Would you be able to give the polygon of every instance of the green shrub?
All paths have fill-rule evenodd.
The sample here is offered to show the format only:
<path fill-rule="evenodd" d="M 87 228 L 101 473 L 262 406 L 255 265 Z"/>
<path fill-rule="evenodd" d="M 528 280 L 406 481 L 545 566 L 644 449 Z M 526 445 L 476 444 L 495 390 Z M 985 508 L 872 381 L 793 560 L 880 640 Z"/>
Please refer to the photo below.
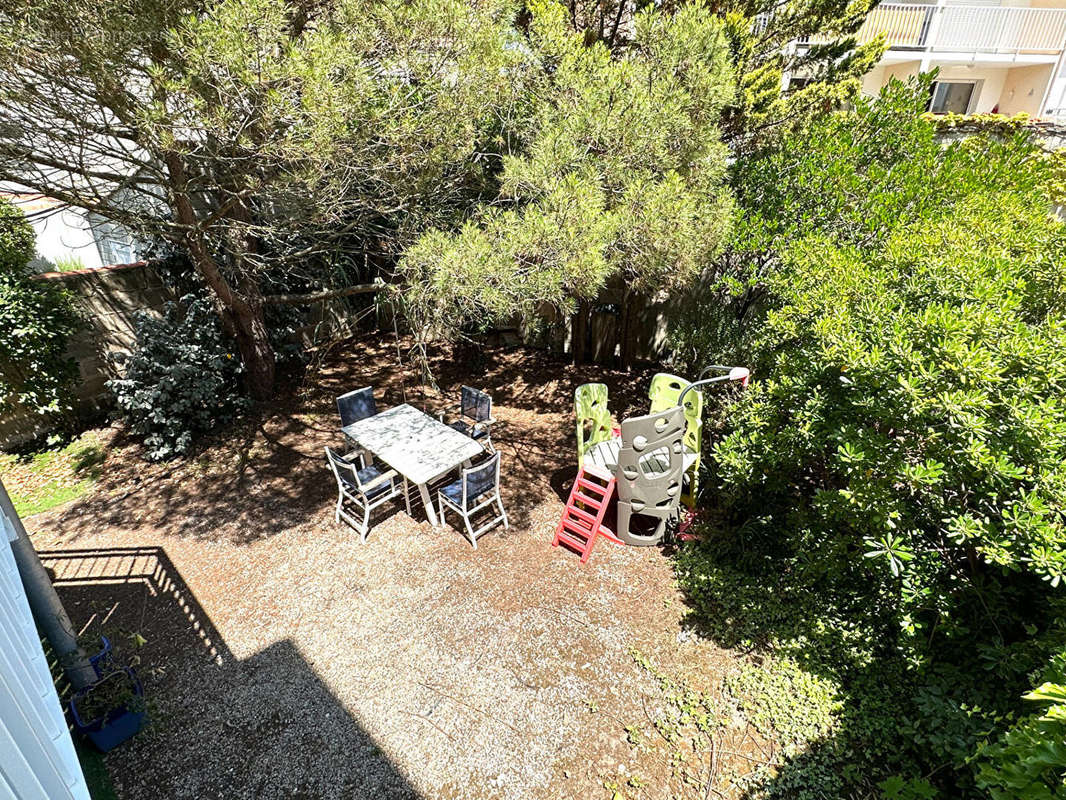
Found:
<path fill-rule="evenodd" d="M 131 432 L 143 437 L 147 458 L 159 460 L 188 452 L 196 437 L 229 420 L 248 404 L 240 385 L 241 364 L 230 343 L 223 335 L 217 316 L 208 300 L 187 295 L 178 303 L 167 303 L 162 319 L 143 312 L 136 321 L 137 346 L 133 353 L 120 359 L 125 368 L 124 377 L 108 382 Z"/>
<path fill-rule="evenodd" d="M 27 265 L 35 254 L 35 234 L 22 212 L 8 201 L 0 201 L 0 415 L 24 408 L 38 415 L 56 416 L 71 409 L 73 390 L 77 375 L 76 364 L 66 354 L 69 337 L 81 324 L 69 294 L 56 282 L 34 280 L 28 274 Z"/>
<path fill-rule="evenodd" d="M 804 194 L 803 174 L 823 185 L 811 160 L 819 156 L 847 193 L 859 192 L 851 206 L 835 196 L 824 200 L 838 211 L 815 224 L 788 204 L 780 211 L 797 222 L 786 243 L 777 243 L 778 266 L 763 278 L 769 297 L 760 325 L 748 342 L 749 358 L 762 378 L 733 410 L 733 429 L 714 450 L 727 505 L 741 515 L 771 515 L 805 553 L 814 572 L 864 570 L 872 584 L 893 597 L 903 631 L 917 642 L 944 623 L 944 613 L 959 591 L 973 591 L 984 578 L 1013 571 L 1034 574 L 1056 588 L 1066 574 L 1066 532 L 1061 509 L 1066 498 L 1066 409 L 1059 399 L 1066 374 L 1066 227 L 1051 217 L 1039 187 L 1043 160 L 1029 140 L 970 140 L 943 148 L 935 142 L 931 125 L 920 121 L 895 126 L 879 111 L 834 119 L 816 136 L 832 143 L 819 152 L 804 139 L 804 172 L 773 184 L 774 192 Z M 877 169 L 887 174 L 901 157 L 926 166 L 899 165 L 899 192 L 885 179 L 863 191 L 854 174 Z M 867 130 L 871 123 L 887 125 L 889 133 Z"/>
<path fill-rule="evenodd" d="M 1017 722 L 994 741 L 985 743 L 976 756 L 978 786 L 986 791 L 995 800 L 1061 800 L 1066 797 L 1066 650 L 1056 655 L 1044 673 L 1039 686 L 1025 695 L 1025 699 L 1043 705 L 1043 713 L 1026 716 Z"/>
<path fill-rule="evenodd" d="M 764 790 L 779 796 L 830 766 L 847 791 L 867 791 L 882 780 L 899 797 L 922 795 L 930 783 L 954 797 L 976 792 L 967 761 L 982 738 L 1015 712 L 1028 675 L 1063 640 L 1066 592 L 1066 408 L 1061 399 L 1066 373 L 1066 229 L 1049 213 L 1048 192 L 1053 166 L 1025 132 L 979 134 L 944 146 L 921 108 L 927 85 L 891 86 L 882 97 L 788 135 L 777 149 L 737 163 L 733 177 L 742 212 L 734 245 L 688 318 L 697 329 L 683 338 L 695 350 L 733 352 L 755 371 L 751 388 L 723 414 L 724 435 L 712 450 L 710 487 L 721 529 L 719 546 L 694 551 L 678 561 L 680 582 L 719 639 L 738 638 L 834 681 L 842 701 L 831 735 L 818 737 L 780 769 Z M 731 331 L 724 313 L 741 321 Z"/>
<path fill-rule="evenodd" d="M 0 200 L 0 274 L 22 276 L 27 273 L 27 265 L 35 257 L 36 234 L 21 210 L 8 200 Z"/>

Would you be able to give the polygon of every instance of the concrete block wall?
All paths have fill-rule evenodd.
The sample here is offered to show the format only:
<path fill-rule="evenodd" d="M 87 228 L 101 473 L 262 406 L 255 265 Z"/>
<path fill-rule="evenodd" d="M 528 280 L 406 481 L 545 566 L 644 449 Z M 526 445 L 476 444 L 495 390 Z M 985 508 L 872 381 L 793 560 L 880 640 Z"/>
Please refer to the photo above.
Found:
<path fill-rule="evenodd" d="M 149 262 L 134 263 L 60 273 L 42 273 L 37 280 L 58 282 L 74 295 L 76 306 L 86 320 L 87 325 L 70 339 L 67 352 L 78 364 L 79 376 L 76 399 L 79 410 L 85 412 L 108 402 L 110 397 L 105 382 L 119 374 L 111 357 L 117 352 L 129 352 L 135 344 L 134 326 L 136 313 L 140 311 L 160 313 L 164 303 L 174 297 Z M 0 447 L 13 447 L 44 432 L 43 420 L 28 412 L 0 418 Z"/>
<path fill-rule="evenodd" d="M 110 266 L 93 270 L 82 270 L 65 273 L 45 273 L 38 279 L 58 282 L 71 292 L 88 323 L 87 327 L 70 339 L 69 353 L 78 363 L 80 375 L 77 399 L 83 403 L 95 404 L 108 396 L 106 381 L 119 375 L 111 357 L 116 353 L 130 351 L 135 344 L 135 314 L 143 311 L 161 313 L 164 303 L 175 298 L 150 263 L 138 262 L 133 264 Z"/>

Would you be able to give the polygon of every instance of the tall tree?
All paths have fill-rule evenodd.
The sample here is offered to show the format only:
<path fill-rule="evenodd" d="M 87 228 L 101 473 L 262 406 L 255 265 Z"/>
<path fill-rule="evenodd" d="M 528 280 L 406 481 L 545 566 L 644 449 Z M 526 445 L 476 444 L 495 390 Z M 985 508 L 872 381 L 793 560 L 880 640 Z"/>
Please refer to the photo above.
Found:
<path fill-rule="evenodd" d="M 882 39 L 860 43 L 856 36 L 867 14 L 879 0 L 794 0 L 785 4 L 777 0 L 704 0 L 698 4 L 704 13 L 722 19 L 730 42 L 730 50 L 737 81 L 737 94 L 724 109 L 724 138 L 734 149 L 747 150 L 770 135 L 796 127 L 811 116 L 839 107 L 859 96 L 862 75 L 874 67 L 885 47 Z M 581 32 L 588 42 L 601 41 L 614 51 L 623 51 L 633 44 L 636 14 L 653 3 L 647 0 L 566 0 L 567 18 L 574 29 Z M 653 4 L 662 13 L 669 15 L 688 5 L 688 0 L 662 0 Z"/>
<path fill-rule="evenodd" d="M 264 317 L 263 277 L 272 270 L 292 269 L 338 243 L 438 222 L 486 175 L 485 154 L 493 151 L 512 103 L 513 72 L 508 67 L 525 56 L 505 47 L 511 20 L 510 6 L 492 1 L 475 5 L 459 0 L 339 0 L 323 3 L 294 0 L 19 0 L 0 0 L 0 180 L 12 181 L 180 247 L 213 297 L 225 327 L 238 343 L 253 396 L 271 395 L 276 364 Z"/>
<path fill-rule="evenodd" d="M 531 136 L 520 155 L 505 157 L 501 192 L 458 231 L 433 231 L 405 253 L 399 267 L 409 286 L 408 301 L 423 333 L 457 333 L 463 326 L 525 314 L 532 317 L 545 303 L 567 312 L 596 297 L 612 277 L 623 283 L 625 295 L 662 292 L 696 274 L 716 256 L 731 221 L 732 199 L 725 182 L 727 152 L 717 130 L 722 108 L 734 94 L 727 44 L 720 22 L 693 4 L 668 17 L 651 9 L 636 15 L 632 46 L 614 55 L 599 41 L 590 45 L 570 27 L 567 7 L 547 0 L 533 4 L 528 46 L 538 66 L 534 95 L 538 99 Z M 622 342 L 622 363 L 632 360 L 632 343 Z"/>
<path fill-rule="evenodd" d="M 811 118 L 839 108 L 860 96 L 861 78 L 875 66 L 885 48 L 882 36 L 860 44 L 857 34 L 868 12 L 880 0 L 794 0 L 785 4 L 775 0 L 712 0 L 709 9 L 724 19 L 730 37 L 734 66 L 738 79 L 738 94 L 724 115 L 725 137 L 735 151 L 748 151 L 768 138 L 800 126 Z"/>

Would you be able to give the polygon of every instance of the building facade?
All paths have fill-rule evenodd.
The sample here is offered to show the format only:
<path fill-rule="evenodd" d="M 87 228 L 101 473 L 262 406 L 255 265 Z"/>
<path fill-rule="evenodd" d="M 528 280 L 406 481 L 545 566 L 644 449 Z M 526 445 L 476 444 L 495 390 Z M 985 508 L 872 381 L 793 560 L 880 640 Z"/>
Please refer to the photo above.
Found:
<path fill-rule="evenodd" d="M 7 800 L 86 800 L 90 797 L 53 681 L 39 635 L 35 626 L 10 545 L 19 536 L 15 526 L 20 525 L 4 488 L 0 483 L 0 639 L 0 798 Z"/>
<path fill-rule="evenodd" d="M 36 234 L 36 256 L 29 266 L 38 272 L 67 271 L 74 269 L 94 269 L 110 265 L 137 262 L 145 249 L 124 227 L 82 210 L 69 207 L 57 200 L 34 193 L 0 190 L 0 197 L 10 201 L 26 215 Z"/>
<path fill-rule="evenodd" d="M 939 71 L 929 99 L 929 110 L 939 113 L 974 114 L 978 113 L 1025 114 L 1038 119 L 1066 122 L 1066 0 L 940 0 L 936 2 L 883 2 L 870 12 L 856 37 L 862 44 L 884 34 L 888 47 L 877 67 L 864 77 L 863 92 L 873 96 L 894 77 L 903 80 L 935 68 Z"/>

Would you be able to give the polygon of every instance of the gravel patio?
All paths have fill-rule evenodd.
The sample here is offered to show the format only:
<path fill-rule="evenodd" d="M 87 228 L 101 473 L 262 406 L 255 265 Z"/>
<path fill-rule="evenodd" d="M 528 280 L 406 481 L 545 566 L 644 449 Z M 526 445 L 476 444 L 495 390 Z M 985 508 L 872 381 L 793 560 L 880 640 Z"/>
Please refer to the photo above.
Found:
<path fill-rule="evenodd" d="M 433 355 L 442 395 L 420 391 L 411 365 L 397 366 L 395 343 L 349 342 L 346 356 L 329 356 L 292 399 L 263 410 L 183 460 L 146 466 L 118 430 L 108 428 L 109 453 L 93 493 L 57 510 L 25 520 L 75 623 L 89 632 L 117 632 L 119 649 L 136 660 L 153 704 L 151 727 L 106 760 L 121 798 L 556 798 L 688 796 L 682 769 L 652 723 L 668 712 L 659 683 L 633 659 L 638 652 L 666 674 L 700 675 L 698 688 L 714 696 L 735 657 L 687 630 L 669 559 L 660 548 L 622 548 L 600 540 L 588 565 L 549 544 L 576 468 L 573 435 L 573 388 L 591 379 L 608 383 L 614 414 L 645 408 L 650 373 L 631 374 L 569 365 L 545 353 L 505 347 Z M 503 497 L 512 525 L 483 535 L 476 552 L 452 525 L 433 529 L 419 507 L 410 518 L 400 505 L 379 510 L 367 543 L 333 517 L 336 487 L 323 457 L 323 446 L 338 442 L 333 396 L 366 383 L 376 386 L 379 409 L 406 401 L 428 410 L 443 408 L 464 381 L 485 389 L 495 398 L 493 439 L 502 454 Z M 736 730 L 732 750 L 751 747 L 750 733 Z M 733 769 L 722 755 L 716 769 Z M 136 649 L 132 633 L 147 641 Z"/>

